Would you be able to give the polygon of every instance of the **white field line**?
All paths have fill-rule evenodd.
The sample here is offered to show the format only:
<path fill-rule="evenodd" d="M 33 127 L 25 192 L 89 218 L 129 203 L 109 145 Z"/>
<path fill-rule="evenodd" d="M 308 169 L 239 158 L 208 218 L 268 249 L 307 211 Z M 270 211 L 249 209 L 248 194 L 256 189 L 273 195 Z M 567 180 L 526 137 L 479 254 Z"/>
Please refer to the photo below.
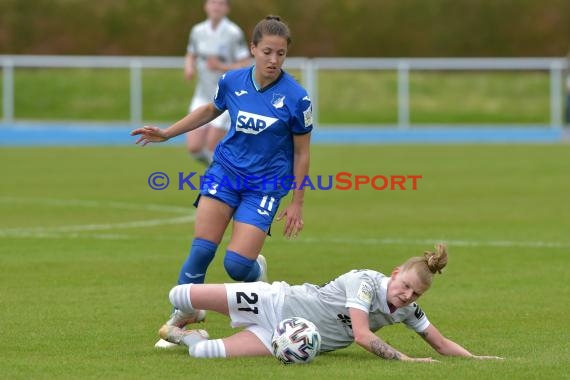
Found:
<path fill-rule="evenodd" d="M 483 240 L 452 240 L 430 239 L 413 239 L 383 238 L 379 239 L 375 238 L 365 238 L 361 239 L 332 237 L 330 238 L 301 238 L 295 241 L 306 244 L 321 243 L 347 244 L 356 245 L 413 245 L 430 246 L 442 241 L 446 243 L 450 246 L 475 247 L 509 247 L 532 248 L 570 248 L 570 243 L 562 242 L 540 241 L 533 241 Z"/>
<path fill-rule="evenodd" d="M 22 228 L 18 228 L 0 229 L 0 237 L 4 233 L 59 233 L 89 231 L 100 231 L 118 229 L 125 229 L 151 227 L 162 225 L 175 224 L 181 224 L 194 221 L 194 215 L 164 219 L 157 219 L 137 221 L 117 223 L 99 224 L 80 225 L 72 226 L 44 227 Z"/>
<path fill-rule="evenodd" d="M 0 230 L 0 238 L 19 238 L 42 239 L 83 239 L 106 240 L 135 240 L 135 237 L 131 235 L 121 234 L 99 234 L 77 233 L 66 233 L 22 232 L 4 233 Z"/>
<path fill-rule="evenodd" d="M 441 240 L 433 239 L 414 240 L 414 239 L 397 239 L 389 238 L 379 239 L 331 238 L 301 238 L 291 240 L 284 240 L 275 243 L 296 244 L 322 244 L 326 243 L 343 244 L 358 246 L 368 245 L 377 246 L 386 246 L 390 245 L 401 246 L 410 246 L 414 245 L 419 246 L 429 247 Z M 141 240 L 140 236 L 125 234 L 100 234 L 69 232 L 15 231 L 11 231 L 8 233 L 4 230 L 0 230 L 0 237 L 48 239 L 83 239 L 106 240 Z M 472 247 L 535 248 L 551 249 L 554 248 L 570 248 L 570 243 L 556 242 L 530 241 L 487 241 L 481 240 L 477 241 L 473 240 L 443 240 L 451 247 Z M 151 236 L 151 240 L 167 240 L 171 241 L 176 240 L 186 241 L 191 238 L 190 234 L 178 237 Z M 229 238 L 224 238 L 222 242 L 227 242 Z"/>
<path fill-rule="evenodd" d="M 129 229 L 153 227 L 163 225 L 169 225 L 189 223 L 194 221 L 195 217 L 193 211 L 190 207 L 186 208 L 148 204 L 139 205 L 135 204 L 116 202 L 107 202 L 76 200 L 66 200 L 31 198 L 0 197 L 0 203 L 25 203 L 40 204 L 52 206 L 72 206 L 94 208 L 121 209 L 142 210 L 156 212 L 164 212 L 182 214 L 186 214 L 185 216 L 137 221 L 114 223 L 93 224 L 68 226 L 46 227 L 12 228 L 0 229 L 0 237 L 48 238 L 78 238 L 83 237 L 101 239 L 133 239 L 136 237 L 122 234 L 99 234 L 79 235 L 80 232 L 106 231 L 120 229 Z"/>
<path fill-rule="evenodd" d="M 168 225 L 189 223 L 195 221 L 195 215 L 191 214 L 186 216 L 162 219 L 157 219 L 117 223 L 50 227 L 18 228 L 0 229 L 0 237 L 47 238 L 67 238 L 71 239 L 82 238 L 109 240 L 128 240 L 140 239 L 140 237 L 126 234 L 90 234 L 85 232 L 140 228 Z M 32 198 L 0 197 L 0 202 L 9 203 L 31 203 L 58 206 L 68 206 L 144 210 L 156 212 L 168 212 L 182 214 L 188 214 L 194 211 L 190 208 L 147 204 L 141 205 L 117 202 L 107 202 L 76 200 L 64 200 Z M 290 241 L 303 244 L 321 244 L 326 243 L 358 245 L 432 245 L 442 239 L 412 239 L 390 238 L 372 238 L 306 237 L 301 237 Z M 476 247 L 509 247 L 532 248 L 570 248 L 570 242 L 544 241 L 483 240 L 444 240 L 449 246 Z"/>
<path fill-rule="evenodd" d="M 72 206 L 90 208 L 109 208 L 114 209 L 137 210 L 171 213 L 188 215 L 192 210 L 192 205 L 189 204 L 188 207 L 181 207 L 153 204 L 135 204 L 123 202 L 106 202 L 82 200 L 64 200 L 40 198 L 28 198 L 6 197 L 0 196 L 0 203 L 13 203 L 40 204 L 51 206 L 61 206 L 65 207 Z"/>

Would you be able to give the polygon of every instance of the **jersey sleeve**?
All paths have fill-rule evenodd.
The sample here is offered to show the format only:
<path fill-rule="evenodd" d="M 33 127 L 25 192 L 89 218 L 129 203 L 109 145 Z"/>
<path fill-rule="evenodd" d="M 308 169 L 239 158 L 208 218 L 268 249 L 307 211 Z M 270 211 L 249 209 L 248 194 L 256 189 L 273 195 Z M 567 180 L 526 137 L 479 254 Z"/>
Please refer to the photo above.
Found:
<path fill-rule="evenodd" d="M 348 279 L 346 283 L 346 302 L 345 306 L 348 308 L 355 308 L 363 311 L 369 313 L 373 301 L 374 293 L 374 288 L 370 279 L 359 276 Z"/>
<path fill-rule="evenodd" d="M 419 333 L 424 331 L 429 327 L 430 323 L 427 317 L 421 308 L 417 303 L 413 303 L 409 314 L 406 319 L 403 320 L 403 323 L 409 328 Z"/>
<path fill-rule="evenodd" d="M 223 74 L 220 78 L 217 85 L 216 90 L 214 97 L 214 104 L 216 108 L 220 111 L 224 111 L 227 109 L 226 100 L 227 87 L 226 84 L 226 75 L 228 74 Z"/>
<path fill-rule="evenodd" d="M 304 97 L 298 100 L 296 105 L 295 112 L 293 116 L 292 129 L 292 134 L 300 135 L 308 133 L 312 131 L 313 127 L 312 107 L 312 103 L 308 95 L 305 93 Z"/>

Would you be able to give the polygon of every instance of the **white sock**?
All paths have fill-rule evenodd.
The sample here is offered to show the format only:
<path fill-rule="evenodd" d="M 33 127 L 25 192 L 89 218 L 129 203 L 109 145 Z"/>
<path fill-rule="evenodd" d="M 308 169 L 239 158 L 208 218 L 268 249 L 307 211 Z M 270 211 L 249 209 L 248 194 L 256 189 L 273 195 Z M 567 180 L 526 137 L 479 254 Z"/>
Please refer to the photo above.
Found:
<path fill-rule="evenodd" d="M 209 164 L 211 164 L 213 159 L 213 151 L 210 150 L 206 148 L 203 151 L 203 153 L 205 156 L 208 163 Z"/>
<path fill-rule="evenodd" d="M 192 314 L 196 312 L 192 305 L 190 298 L 190 289 L 193 284 L 184 284 L 182 285 L 178 285 L 172 288 L 169 294 L 169 298 L 171 303 L 175 308 L 187 313 Z"/>
<path fill-rule="evenodd" d="M 226 354 L 225 347 L 222 339 L 218 339 L 214 340 L 202 340 L 189 346 L 189 353 L 192 357 L 201 358 L 225 358 Z"/>
<path fill-rule="evenodd" d="M 205 163 L 203 164 L 209 165 L 211 162 L 213 153 L 206 148 L 205 148 L 200 151 L 196 153 L 192 153 L 193 158 L 200 162 Z"/>

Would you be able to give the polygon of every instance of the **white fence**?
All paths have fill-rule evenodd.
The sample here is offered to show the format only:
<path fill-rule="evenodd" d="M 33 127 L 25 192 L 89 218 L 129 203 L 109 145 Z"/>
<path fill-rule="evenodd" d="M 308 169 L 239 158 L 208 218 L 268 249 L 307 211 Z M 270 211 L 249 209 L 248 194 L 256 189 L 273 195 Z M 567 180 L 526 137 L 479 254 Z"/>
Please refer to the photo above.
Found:
<path fill-rule="evenodd" d="M 379 70 L 398 71 L 398 127 L 402 129 L 410 127 L 410 106 L 409 75 L 411 70 L 540 70 L 550 72 L 550 127 L 554 129 L 563 127 L 563 72 L 567 67 L 567 61 L 562 58 L 476 58 L 404 59 L 359 58 L 317 58 L 313 59 L 293 57 L 286 60 L 286 68 L 300 70 L 302 74 L 302 81 L 312 98 L 314 105 L 314 122 L 318 125 L 318 70 Z M 14 122 L 14 68 L 121 68 L 130 70 L 130 122 L 134 125 L 140 125 L 142 121 L 142 70 L 146 68 L 179 69 L 183 67 L 183 59 L 179 57 L 134 57 L 90 56 L 20 56 L 0 55 L 0 62 L 3 76 L 2 97 L 3 123 L 10 123 Z"/>

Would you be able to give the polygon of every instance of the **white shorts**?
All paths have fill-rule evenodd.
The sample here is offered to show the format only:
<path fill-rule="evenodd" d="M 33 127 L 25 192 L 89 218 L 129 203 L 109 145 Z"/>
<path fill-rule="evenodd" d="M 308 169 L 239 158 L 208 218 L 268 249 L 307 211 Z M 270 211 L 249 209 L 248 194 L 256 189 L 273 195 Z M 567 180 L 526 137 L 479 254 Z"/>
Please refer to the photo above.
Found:
<path fill-rule="evenodd" d="M 214 127 L 225 131 L 229 131 L 231 123 L 228 111 L 226 111 L 221 115 L 209 123 Z M 204 98 L 200 96 L 194 96 L 191 103 L 189 107 L 189 112 L 193 111 L 197 108 L 205 104 L 211 103 L 212 101 Z"/>
<path fill-rule="evenodd" d="M 287 284 L 282 282 L 274 282 L 270 284 L 263 282 L 255 282 L 251 283 L 235 283 L 225 284 L 226 288 L 229 312 L 232 327 L 245 327 L 245 329 L 252 332 L 260 339 L 270 352 L 272 352 L 271 343 L 272 334 L 274 329 L 282 319 L 282 312 L 285 293 L 284 289 Z"/>

